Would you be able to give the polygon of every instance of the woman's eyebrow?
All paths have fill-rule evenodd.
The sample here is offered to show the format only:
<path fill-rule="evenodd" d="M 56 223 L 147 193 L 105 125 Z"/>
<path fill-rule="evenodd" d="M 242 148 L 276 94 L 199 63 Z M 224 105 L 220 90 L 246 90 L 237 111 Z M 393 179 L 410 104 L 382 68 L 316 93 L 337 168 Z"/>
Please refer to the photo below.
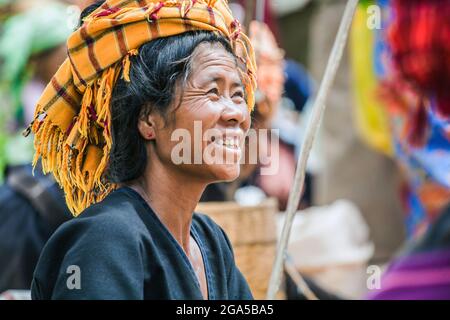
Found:
<path fill-rule="evenodd" d="M 208 77 L 205 81 L 205 83 L 216 82 L 223 82 L 225 79 L 225 77 L 221 76 L 210 76 L 212 77 Z M 243 81 L 238 80 L 234 80 L 231 85 L 232 88 L 239 87 L 245 88 L 242 82 Z"/>
<path fill-rule="evenodd" d="M 236 81 L 232 83 L 232 88 L 238 87 L 242 87 L 240 88 L 244 89 L 244 86 L 242 82 L 240 81 Z"/>

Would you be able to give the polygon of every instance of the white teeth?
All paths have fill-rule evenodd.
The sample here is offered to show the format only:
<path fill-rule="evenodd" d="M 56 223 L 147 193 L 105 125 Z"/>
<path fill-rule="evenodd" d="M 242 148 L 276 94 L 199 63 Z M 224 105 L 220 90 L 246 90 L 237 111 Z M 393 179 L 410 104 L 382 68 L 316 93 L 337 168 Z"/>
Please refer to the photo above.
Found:
<path fill-rule="evenodd" d="M 239 148 L 239 140 L 236 138 L 225 138 L 225 140 L 220 139 L 216 139 L 215 142 L 216 143 L 220 145 L 222 145 L 231 148 Z"/>

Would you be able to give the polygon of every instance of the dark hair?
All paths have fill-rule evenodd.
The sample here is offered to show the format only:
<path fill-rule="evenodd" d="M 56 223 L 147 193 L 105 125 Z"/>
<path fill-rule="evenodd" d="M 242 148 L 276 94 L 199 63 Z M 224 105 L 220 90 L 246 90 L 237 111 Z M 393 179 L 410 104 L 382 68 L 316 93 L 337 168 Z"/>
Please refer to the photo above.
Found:
<path fill-rule="evenodd" d="M 79 21 L 78 27 L 82 27 L 81 26 L 83 22 L 83 19 L 89 15 L 101 6 L 105 1 L 103 0 L 99 0 L 86 7 L 81 13 Z"/>
<path fill-rule="evenodd" d="M 136 179 L 143 174 L 147 161 L 145 141 L 141 136 L 137 127 L 139 118 L 153 110 L 157 111 L 165 120 L 174 99 L 175 89 L 182 79 L 186 79 L 189 73 L 189 68 L 193 52 L 202 43 L 219 43 L 229 52 L 234 55 L 230 44 L 226 38 L 214 32 L 206 31 L 192 31 L 173 36 L 156 39 L 143 45 L 139 49 L 139 55 L 130 57 L 130 83 L 119 77 L 113 90 L 111 105 L 112 147 L 106 177 L 112 183 L 122 183 Z M 81 19 L 94 10 L 104 2 L 101 1 L 85 9 L 81 15 Z"/>

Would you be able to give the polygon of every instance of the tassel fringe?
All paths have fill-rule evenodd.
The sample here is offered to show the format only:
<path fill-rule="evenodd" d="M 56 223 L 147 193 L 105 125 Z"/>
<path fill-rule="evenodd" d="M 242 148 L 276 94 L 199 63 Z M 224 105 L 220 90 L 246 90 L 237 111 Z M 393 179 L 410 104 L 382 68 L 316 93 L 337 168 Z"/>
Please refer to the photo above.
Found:
<path fill-rule="evenodd" d="M 35 133 L 35 148 L 36 152 L 33 161 L 33 167 L 41 159 L 44 174 L 52 172 L 56 180 L 65 192 L 66 204 L 75 217 L 91 204 L 96 203 L 104 199 L 116 186 L 106 181 L 103 176 L 107 168 L 109 159 L 109 153 L 112 143 L 110 132 L 110 106 L 112 90 L 122 69 L 125 80 L 129 81 L 129 56 L 138 54 L 138 50 L 131 50 L 123 64 L 118 63 L 104 71 L 98 80 L 87 87 L 84 93 L 79 114 L 68 132 L 64 132 L 46 116 L 42 117 L 42 110 L 38 111 L 30 129 Z"/>

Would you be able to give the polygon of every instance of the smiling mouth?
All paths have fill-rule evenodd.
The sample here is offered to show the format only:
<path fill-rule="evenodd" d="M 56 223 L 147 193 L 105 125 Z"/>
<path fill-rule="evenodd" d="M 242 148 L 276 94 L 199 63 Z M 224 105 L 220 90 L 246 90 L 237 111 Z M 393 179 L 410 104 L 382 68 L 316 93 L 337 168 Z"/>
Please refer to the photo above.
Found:
<path fill-rule="evenodd" d="M 235 150 L 239 150 L 240 148 L 240 142 L 239 138 L 235 137 L 228 137 L 224 139 L 222 138 L 218 138 L 212 139 L 212 142 L 220 146 Z"/>

